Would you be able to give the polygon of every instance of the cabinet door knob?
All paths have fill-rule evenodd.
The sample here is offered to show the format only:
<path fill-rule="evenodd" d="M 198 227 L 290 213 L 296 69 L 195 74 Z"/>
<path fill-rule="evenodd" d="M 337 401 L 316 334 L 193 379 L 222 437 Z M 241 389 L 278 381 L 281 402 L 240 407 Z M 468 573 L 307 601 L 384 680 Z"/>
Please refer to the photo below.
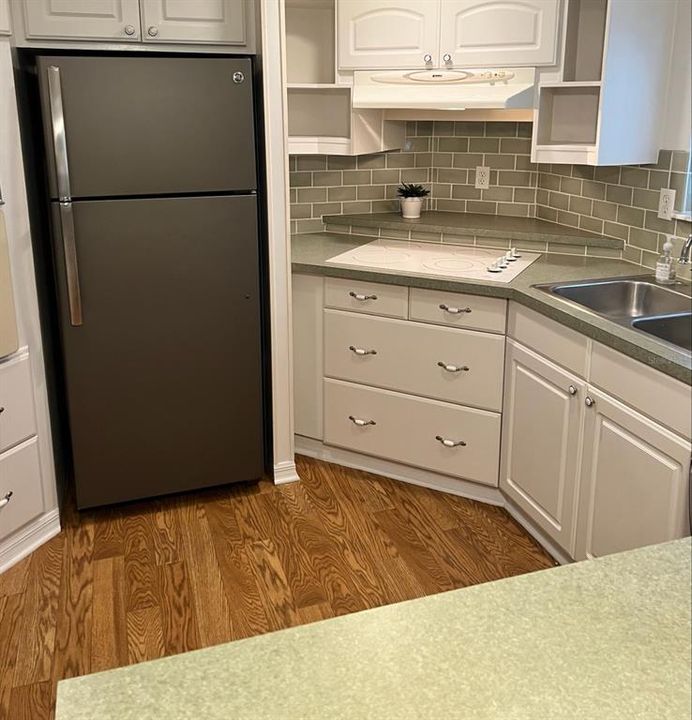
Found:
<path fill-rule="evenodd" d="M 468 444 L 463 440 L 455 441 L 443 437 L 438 435 L 434 437 L 436 440 L 446 447 L 452 448 L 457 447 L 464 447 Z"/>
<path fill-rule="evenodd" d="M 159 33 L 159 29 L 155 26 L 150 26 L 147 31 L 148 35 L 151 37 L 156 37 Z"/>
<path fill-rule="evenodd" d="M 358 356 L 377 355 L 377 351 L 373 349 L 368 350 L 351 345 L 348 349 Z"/>
<path fill-rule="evenodd" d="M 7 505 L 10 501 L 13 495 L 13 491 L 10 491 L 4 495 L 5 496 L 0 499 L 0 508 L 1 508 Z"/>
<path fill-rule="evenodd" d="M 585 403 L 587 407 L 591 407 L 595 405 L 595 400 L 589 396 L 588 395 L 585 399 Z"/>
<path fill-rule="evenodd" d="M 351 416 L 348 417 L 349 420 L 359 427 L 372 426 L 376 425 L 376 422 L 373 420 L 365 420 Z"/>
<path fill-rule="evenodd" d="M 354 291 L 349 292 L 349 296 L 359 301 L 376 300 L 378 299 L 377 295 L 373 294 L 368 295 L 354 292 Z"/>
<path fill-rule="evenodd" d="M 452 59 L 452 58 L 451 54 L 447 53 L 445 53 L 442 58 L 444 62 L 448 64 L 451 63 Z"/>
<path fill-rule="evenodd" d="M 440 309 L 450 314 L 472 313 L 472 311 L 470 307 L 461 308 L 457 307 L 449 306 L 443 303 L 439 305 Z"/>
<path fill-rule="evenodd" d="M 426 64 L 431 64 L 432 62 L 432 55 L 428 53 L 426 54 L 425 54 L 423 59 Z"/>
<path fill-rule="evenodd" d="M 132 25 L 126 25 L 124 29 L 125 34 L 129 36 L 133 36 L 135 34 L 136 30 L 134 26 Z"/>
<path fill-rule="evenodd" d="M 457 373 L 463 371 L 469 371 L 469 367 L 464 365 L 462 366 L 458 366 L 450 364 L 444 363 L 443 361 L 439 361 L 436 365 L 442 368 L 446 371 L 452 373 Z"/>
<path fill-rule="evenodd" d="M 577 394 L 577 389 L 574 385 L 570 385 L 568 389 L 569 394 L 573 396 Z"/>

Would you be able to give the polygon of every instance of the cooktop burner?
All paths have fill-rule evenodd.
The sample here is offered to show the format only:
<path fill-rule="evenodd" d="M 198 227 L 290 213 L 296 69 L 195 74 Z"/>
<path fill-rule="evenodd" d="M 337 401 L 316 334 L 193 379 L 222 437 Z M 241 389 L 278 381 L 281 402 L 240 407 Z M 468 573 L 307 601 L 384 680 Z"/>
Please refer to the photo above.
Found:
<path fill-rule="evenodd" d="M 330 258 L 326 262 L 334 265 L 366 267 L 384 271 L 416 275 L 454 277 L 504 283 L 511 281 L 540 256 L 535 253 L 510 251 L 410 241 L 410 242 L 380 239 Z"/>

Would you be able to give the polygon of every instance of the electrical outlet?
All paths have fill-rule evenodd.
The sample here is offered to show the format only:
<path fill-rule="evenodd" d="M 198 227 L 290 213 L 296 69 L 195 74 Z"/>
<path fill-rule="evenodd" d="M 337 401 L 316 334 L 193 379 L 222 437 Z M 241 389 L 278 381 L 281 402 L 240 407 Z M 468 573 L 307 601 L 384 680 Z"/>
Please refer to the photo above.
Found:
<path fill-rule="evenodd" d="M 490 184 L 490 168 L 485 166 L 477 166 L 475 176 L 475 188 L 480 189 L 488 189 Z"/>
<path fill-rule="evenodd" d="M 660 191 L 658 212 L 658 216 L 660 219 L 671 220 L 675 202 L 676 191 L 673 189 L 662 188 Z"/>

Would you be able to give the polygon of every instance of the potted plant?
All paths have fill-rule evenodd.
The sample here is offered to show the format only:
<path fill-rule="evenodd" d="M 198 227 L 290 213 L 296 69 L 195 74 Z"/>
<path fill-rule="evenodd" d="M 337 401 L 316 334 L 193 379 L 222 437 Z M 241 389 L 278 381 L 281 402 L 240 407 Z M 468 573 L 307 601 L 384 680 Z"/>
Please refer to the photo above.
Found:
<path fill-rule="evenodd" d="M 397 188 L 397 193 L 400 199 L 400 205 L 402 217 L 408 219 L 416 219 L 420 218 L 423 200 L 430 194 L 430 190 L 419 184 L 407 183 L 403 183 Z"/>

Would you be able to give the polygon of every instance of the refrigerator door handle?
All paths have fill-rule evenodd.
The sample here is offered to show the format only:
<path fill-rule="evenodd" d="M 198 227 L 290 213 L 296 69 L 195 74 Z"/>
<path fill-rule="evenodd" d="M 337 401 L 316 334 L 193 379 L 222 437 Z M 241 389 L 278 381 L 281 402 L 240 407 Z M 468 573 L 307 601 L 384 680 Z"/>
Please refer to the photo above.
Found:
<path fill-rule="evenodd" d="M 71 326 L 81 326 L 83 322 L 82 307 L 74 225 L 74 221 L 72 203 L 68 201 L 60 201 L 59 208 L 61 230 L 63 245 L 70 322 Z"/>
<path fill-rule="evenodd" d="M 62 202 L 71 202 L 71 193 L 65 129 L 60 70 L 58 66 L 49 66 L 47 71 L 48 75 L 48 86 L 53 142 L 53 147 L 55 159 L 58 199 Z"/>
<path fill-rule="evenodd" d="M 69 173 L 60 70 L 58 66 L 48 66 L 48 87 L 58 194 L 60 221 L 64 255 L 70 322 L 72 326 L 81 326 L 83 321 L 73 213 Z"/>

